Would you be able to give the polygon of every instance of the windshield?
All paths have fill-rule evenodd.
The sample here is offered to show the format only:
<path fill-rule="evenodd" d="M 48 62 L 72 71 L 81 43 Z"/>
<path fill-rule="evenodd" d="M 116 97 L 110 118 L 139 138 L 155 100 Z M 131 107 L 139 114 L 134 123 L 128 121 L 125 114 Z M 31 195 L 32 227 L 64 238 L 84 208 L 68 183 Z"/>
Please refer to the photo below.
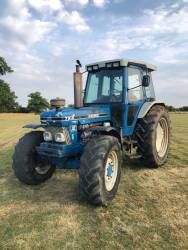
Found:
<path fill-rule="evenodd" d="M 89 73 L 88 77 L 86 90 L 84 102 L 87 104 L 92 103 L 105 103 L 122 102 L 123 81 L 123 71 L 122 67 L 117 69 L 103 69 L 99 71 Z"/>

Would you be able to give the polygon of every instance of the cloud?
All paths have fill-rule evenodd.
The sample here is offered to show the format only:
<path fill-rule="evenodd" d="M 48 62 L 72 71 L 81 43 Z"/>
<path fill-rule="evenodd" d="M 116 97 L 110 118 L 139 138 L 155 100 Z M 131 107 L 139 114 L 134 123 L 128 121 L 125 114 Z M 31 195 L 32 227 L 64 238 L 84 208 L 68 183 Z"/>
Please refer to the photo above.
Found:
<path fill-rule="evenodd" d="M 56 11 L 61 10 L 62 6 L 62 4 L 60 0 L 28 0 L 29 5 L 35 9 L 41 12 L 46 11 Z"/>
<path fill-rule="evenodd" d="M 89 0 L 64 0 L 65 4 L 79 4 L 83 6 L 89 3 Z"/>
<path fill-rule="evenodd" d="M 10 1 L 6 1 L 5 9 L 1 9 L 0 24 L 0 34 L 1 32 L 0 43 L 1 47 L 6 47 L 6 45 L 15 48 L 19 50 L 26 50 L 34 44 L 43 40 L 44 36 L 47 38 L 46 36 L 52 32 L 62 23 L 67 26 L 72 30 L 79 32 L 91 30 L 89 26 L 79 12 L 75 11 L 69 12 L 65 9 L 60 0 L 27 0 L 29 1 L 23 0 L 18 1 L 14 0 Z M 35 17 L 29 7 L 36 9 L 41 15 L 40 17 Z M 46 13 L 50 13 L 52 16 L 47 15 Z"/>
<path fill-rule="evenodd" d="M 87 24 L 85 20 L 79 13 L 80 12 L 75 11 L 69 12 L 63 10 L 63 11 L 60 12 L 57 19 L 59 23 L 60 22 L 63 22 L 71 27 L 71 29 L 75 30 L 79 32 L 86 31 L 90 30 L 90 28 Z"/>
<path fill-rule="evenodd" d="M 174 6 L 170 6 L 172 7 L 168 9 L 164 7 L 159 8 L 156 10 L 148 10 L 144 11 L 145 17 L 146 17 L 148 21 L 148 25 L 144 24 L 146 25 L 148 29 L 147 31 L 149 32 L 156 33 L 164 33 L 166 32 L 171 33 L 169 32 L 178 33 L 183 33 L 188 31 L 188 11 L 187 7 L 183 7 L 179 9 L 176 9 L 176 11 L 172 11 L 172 8 L 174 8 Z"/>
<path fill-rule="evenodd" d="M 102 7 L 109 1 L 105 0 L 93 0 L 94 5 L 97 7 Z"/>
<path fill-rule="evenodd" d="M 174 6 L 161 6 L 153 10 L 148 9 L 143 11 L 142 15 L 138 16 L 133 19 L 129 17 L 113 18 L 111 27 L 94 43 L 92 43 L 88 49 L 88 53 L 91 57 L 98 55 L 100 59 L 105 59 L 111 56 L 120 56 L 124 53 L 132 50 L 149 51 L 156 54 L 156 61 L 174 63 L 186 59 L 188 49 L 186 45 L 188 41 L 188 6 L 177 7 L 174 11 Z"/>
<path fill-rule="evenodd" d="M 97 7 L 101 8 L 102 7 L 110 1 L 106 0 L 91 0 L 93 1 L 85 0 L 64 0 L 64 3 L 67 4 L 75 4 L 79 5 L 84 6 L 90 3 L 93 3 L 94 6 Z"/>
<path fill-rule="evenodd" d="M 26 49 L 33 44 L 37 42 L 42 40 L 44 36 L 45 35 L 51 31 L 55 26 L 56 25 L 52 22 L 48 21 L 43 21 L 36 19 L 32 19 L 32 17 L 30 13 L 23 3 L 23 5 L 14 5 L 14 8 L 12 8 L 8 15 L 1 18 L 0 21 L 0 31 L 3 36 L 3 38 L 1 35 L 0 43 L 3 44 L 6 48 L 6 44 L 21 50 Z M 15 10 L 19 11 L 18 12 L 15 16 Z"/>
<path fill-rule="evenodd" d="M 170 64 L 188 64 L 188 48 L 187 44 L 183 44 L 185 45 L 181 47 L 172 46 L 168 46 L 164 47 L 158 49 L 158 53 L 155 58 L 155 60 L 157 63 Z"/>
<path fill-rule="evenodd" d="M 29 4 L 38 11 L 42 14 L 50 13 L 55 15 L 54 20 L 57 22 L 63 22 L 63 23 L 68 25 L 71 29 L 79 32 L 86 31 L 90 30 L 90 28 L 83 17 L 81 15 L 78 11 L 70 11 L 72 12 L 67 11 L 63 5 L 60 0 L 29 0 Z M 80 0 L 76 2 L 78 3 L 81 4 L 87 4 L 88 1 L 84 0 Z M 67 3 L 75 2 L 74 0 L 66 0 Z"/>
<path fill-rule="evenodd" d="M 52 44 L 52 46 L 50 46 L 49 50 L 52 56 L 53 55 L 55 57 L 61 57 L 63 55 L 63 51 L 65 47 L 65 46 L 57 44 Z"/>

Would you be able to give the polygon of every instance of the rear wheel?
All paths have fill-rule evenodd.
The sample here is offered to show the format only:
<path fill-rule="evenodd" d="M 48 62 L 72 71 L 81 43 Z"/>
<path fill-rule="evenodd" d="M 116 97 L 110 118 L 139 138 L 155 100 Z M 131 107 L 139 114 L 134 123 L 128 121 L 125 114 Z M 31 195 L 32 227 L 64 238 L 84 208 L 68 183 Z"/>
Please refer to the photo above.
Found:
<path fill-rule="evenodd" d="M 150 167 L 158 167 L 166 162 L 169 150 L 170 142 L 170 138 L 171 132 L 169 114 L 164 106 L 154 105 L 143 119 L 138 120 L 136 130 L 136 139 L 138 143 L 138 153 L 142 155 L 141 159 L 144 163 L 146 165 Z"/>
<path fill-rule="evenodd" d="M 22 182 L 29 185 L 35 185 L 39 184 L 43 182 L 51 177 L 55 169 L 55 167 L 46 160 L 42 159 L 37 153 L 35 147 L 39 145 L 43 140 L 43 133 L 40 131 L 33 131 L 25 135 L 20 139 L 15 148 L 15 151 L 13 157 L 13 169 L 16 177 Z"/>
<path fill-rule="evenodd" d="M 115 195 L 117 191 L 120 180 L 122 159 L 122 155 L 120 143 L 116 137 L 105 135 L 101 135 L 89 141 L 85 148 L 84 152 L 81 158 L 81 164 L 79 172 L 80 179 L 79 184 L 81 195 L 91 203 L 97 205 L 108 205 Z"/>

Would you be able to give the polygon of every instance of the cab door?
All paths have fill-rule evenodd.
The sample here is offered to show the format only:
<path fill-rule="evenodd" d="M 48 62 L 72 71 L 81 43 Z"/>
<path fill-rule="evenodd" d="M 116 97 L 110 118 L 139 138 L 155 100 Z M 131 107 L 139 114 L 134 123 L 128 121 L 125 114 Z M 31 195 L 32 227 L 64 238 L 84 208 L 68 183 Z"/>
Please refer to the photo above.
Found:
<path fill-rule="evenodd" d="M 126 87 L 127 85 L 126 98 L 126 103 L 125 108 L 126 112 L 125 113 L 124 134 L 125 136 L 132 135 L 132 134 L 134 130 L 137 119 L 138 114 L 142 106 L 145 101 L 145 97 L 142 84 L 142 78 L 143 76 L 142 69 L 138 67 L 134 66 L 129 66 L 127 69 L 127 82 Z"/>

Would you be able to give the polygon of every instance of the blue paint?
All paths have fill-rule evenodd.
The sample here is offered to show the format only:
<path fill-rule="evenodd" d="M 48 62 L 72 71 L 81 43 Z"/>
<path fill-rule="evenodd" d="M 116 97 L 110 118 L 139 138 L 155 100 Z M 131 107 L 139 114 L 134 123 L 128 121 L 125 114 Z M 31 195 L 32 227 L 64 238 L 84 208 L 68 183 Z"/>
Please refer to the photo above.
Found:
<path fill-rule="evenodd" d="M 107 170 L 107 175 L 108 177 L 112 177 L 113 172 L 113 168 L 112 164 L 109 164 Z"/>
<path fill-rule="evenodd" d="M 125 83 L 124 94 L 125 98 L 123 106 L 124 113 L 123 111 L 123 128 L 122 130 L 123 136 L 131 136 L 134 132 L 135 127 L 137 120 L 138 115 L 141 108 L 145 101 L 145 95 L 144 98 L 142 101 L 135 102 L 130 104 L 128 101 L 128 67 L 126 67 L 124 72 L 125 76 Z M 134 119 L 131 125 L 132 126 L 128 126 L 128 110 L 130 106 L 130 105 L 135 107 L 137 110 L 135 114 Z M 142 72 L 142 69 L 140 67 L 134 66 L 129 66 L 129 67 L 138 69 Z"/>
<path fill-rule="evenodd" d="M 67 158 L 69 159 L 65 158 L 49 157 L 48 158 L 48 159 L 51 163 L 55 165 L 57 169 L 79 169 L 80 165 L 80 161 L 79 158 Z"/>
<path fill-rule="evenodd" d="M 57 111 L 56 110 L 52 110 L 44 112 L 42 112 L 40 116 L 41 118 L 41 122 L 42 124 L 46 124 L 50 126 L 63 126 L 67 127 L 74 124 L 77 125 L 82 125 L 95 122 L 100 122 L 104 121 L 109 120 L 111 119 L 110 114 L 110 109 L 109 105 L 94 105 L 94 107 L 83 107 L 79 109 L 69 108 L 62 108 Z M 81 118 L 75 119 L 75 117 L 82 117 L 90 115 L 98 115 L 96 114 L 100 115 L 104 114 L 105 116 L 104 117 L 90 118 Z M 52 118 L 60 118 L 64 119 L 68 118 L 67 120 L 57 121 L 46 121 L 45 117 Z"/>
<path fill-rule="evenodd" d="M 143 90 L 144 97 L 142 101 L 132 103 L 128 103 L 128 67 L 124 67 L 122 73 L 123 71 L 123 95 L 122 102 L 120 103 L 99 104 L 93 103 L 78 109 L 72 108 L 61 108 L 57 110 L 51 110 L 43 112 L 41 114 L 41 126 L 47 126 L 66 127 L 70 136 L 71 140 L 70 146 L 64 143 L 46 142 L 41 143 L 40 145 L 36 147 L 38 154 L 46 158 L 59 168 L 72 168 L 77 169 L 80 165 L 79 159 L 83 152 L 85 146 L 85 142 L 82 139 L 81 135 L 83 131 L 81 131 L 77 128 L 81 125 L 84 125 L 94 123 L 109 121 L 111 122 L 111 126 L 120 133 L 121 137 L 132 136 L 134 132 L 137 120 L 138 114 L 142 106 L 147 100 L 146 93 L 144 89 Z M 112 108 L 116 110 L 121 108 L 122 116 L 122 123 L 120 128 L 118 121 L 117 123 L 116 118 L 111 112 Z M 128 111 L 130 107 L 135 107 L 135 113 L 131 124 L 128 126 Z M 113 173 L 112 165 L 109 164 L 107 171 L 107 175 L 111 177 Z M 128 66 L 139 69 L 143 76 L 143 71 L 140 67 L 132 66 Z M 30 125 L 30 127 L 35 127 L 40 125 Z"/>
<path fill-rule="evenodd" d="M 38 146 L 36 147 L 37 153 L 43 156 L 57 157 L 58 158 L 69 157 L 76 156 L 82 153 L 83 152 L 84 144 L 77 143 L 75 144 L 70 144 L 70 145 L 58 143 L 53 143 L 43 142 Z"/>

